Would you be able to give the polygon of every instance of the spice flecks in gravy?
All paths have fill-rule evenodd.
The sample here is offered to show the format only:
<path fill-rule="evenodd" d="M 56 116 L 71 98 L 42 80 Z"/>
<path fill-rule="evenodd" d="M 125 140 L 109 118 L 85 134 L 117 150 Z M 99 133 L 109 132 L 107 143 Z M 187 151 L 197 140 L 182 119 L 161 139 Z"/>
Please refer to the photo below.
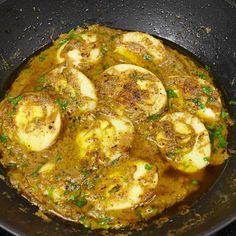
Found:
<path fill-rule="evenodd" d="M 116 228 L 131 226 L 140 221 L 145 221 L 177 203 L 182 201 L 192 194 L 197 194 L 208 181 L 210 175 L 209 166 L 222 164 L 227 157 L 227 127 L 230 122 L 229 116 L 222 104 L 220 94 L 214 84 L 207 68 L 200 67 L 190 58 L 171 48 L 152 36 L 139 32 L 127 32 L 96 25 L 92 25 L 85 29 L 79 27 L 66 34 L 62 34 L 49 48 L 32 57 L 20 72 L 0 106 L 0 136 L 1 164 L 8 169 L 8 175 L 12 185 L 31 201 L 47 212 L 51 212 L 69 220 L 81 223 L 86 227 L 95 228 Z"/>

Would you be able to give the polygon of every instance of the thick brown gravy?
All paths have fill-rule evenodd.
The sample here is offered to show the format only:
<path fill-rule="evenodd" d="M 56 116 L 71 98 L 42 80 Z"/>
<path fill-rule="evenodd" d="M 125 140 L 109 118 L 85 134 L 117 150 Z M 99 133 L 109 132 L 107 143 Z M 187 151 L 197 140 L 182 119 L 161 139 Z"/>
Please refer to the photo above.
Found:
<path fill-rule="evenodd" d="M 227 157 L 227 127 L 230 122 L 229 116 L 222 104 L 219 91 L 215 87 L 207 68 L 200 67 L 189 57 L 164 44 L 160 40 L 143 33 L 134 34 L 93 24 L 86 29 L 78 28 L 60 36 L 50 47 L 31 58 L 20 72 L 1 104 L 1 126 L 0 145 L 2 157 L 1 164 L 8 169 L 8 175 L 12 185 L 31 201 L 47 212 L 52 212 L 66 219 L 82 223 L 85 227 L 98 228 L 118 228 L 132 225 L 140 221 L 145 221 L 190 196 L 197 196 L 211 186 L 218 173 L 218 169 L 213 166 L 222 164 Z"/>

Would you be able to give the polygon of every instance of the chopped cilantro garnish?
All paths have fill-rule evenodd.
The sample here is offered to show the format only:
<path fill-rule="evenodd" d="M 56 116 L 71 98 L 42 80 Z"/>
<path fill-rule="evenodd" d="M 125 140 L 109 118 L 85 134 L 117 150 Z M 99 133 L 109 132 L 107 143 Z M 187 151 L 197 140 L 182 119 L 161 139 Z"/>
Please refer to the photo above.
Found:
<path fill-rule="evenodd" d="M 176 92 L 172 89 L 168 89 L 167 92 L 168 99 L 169 98 L 176 98 L 177 96 Z"/>
<path fill-rule="evenodd" d="M 69 33 L 67 37 L 59 42 L 58 46 L 59 48 L 72 39 L 74 39 L 78 36 L 72 32 L 70 33 Z"/>
<path fill-rule="evenodd" d="M 204 80 L 208 79 L 207 78 L 207 74 L 206 76 L 203 72 L 197 71 L 196 74 L 198 77 Z"/>
<path fill-rule="evenodd" d="M 61 160 L 62 160 L 62 156 L 59 154 L 57 154 L 56 157 L 56 162 L 57 162 Z"/>
<path fill-rule="evenodd" d="M 207 95 L 211 95 L 213 91 L 211 87 L 209 86 L 203 85 L 202 88 L 203 92 Z"/>
<path fill-rule="evenodd" d="M 193 184 L 191 185 L 198 185 L 199 183 L 199 181 L 195 179 L 193 179 L 191 183 Z"/>
<path fill-rule="evenodd" d="M 152 61 L 153 60 L 153 56 L 149 54 L 144 54 L 143 57 L 144 60 L 148 61 Z"/>
<path fill-rule="evenodd" d="M 102 226 L 107 225 L 111 222 L 111 218 L 104 216 L 102 217 L 100 217 L 99 222 L 99 224 L 104 225 Z"/>
<path fill-rule="evenodd" d="M 78 190 L 80 187 L 80 186 L 77 182 L 71 181 L 69 181 L 66 187 L 66 190 L 70 191 L 70 192 Z"/>
<path fill-rule="evenodd" d="M 90 174 L 89 170 L 82 170 L 82 174 L 84 177 L 88 177 Z"/>
<path fill-rule="evenodd" d="M 39 76 L 41 77 L 38 77 L 36 81 L 39 83 L 44 83 L 45 81 L 45 77 L 43 76 Z"/>
<path fill-rule="evenodd" d="M 203 157 L 203 160 L 207 162 L 209 161 L 209 157 Z"/>
<path fill-rule="evenodd" d="M 59 106 L 60 104 L 60 107 L 64 110 L 66 110 L 68 105 L 68 102 L 67 101 L 63 101 L 59 99 L 56 99 L 56 102 Z"/>
<path fill-rule="evenodd" d="M 80 198 L 75 200 L 74 202 L 77 206 L 81 208 L 87 204 L 87 201 L 85 197 L 83 196 L 84 197 L 80 197 Z"/>
<path fill-rule="evenodd" d="M 39 58 L 39 61 L 42 62 L 46 59 L 46 58 L 45 54 L 41 53 L 38 58 Z"/>
<path fill-rule="evenodd" d="M 209 71 L 209 66 L 205 65 L 205 70 Z"/>
<path fill-rule="evenodd" d="M 35 86 L 34 89 L 34 91 L 43 91 L 41 90 L 45 89 L 45 87 L 41 85 L 37 86 Z"/>
<path fill-rule="evenodd" d="M 236 105 L 236 101 L 235 100 L 231 100 L 230 102 L 229 100 L 229 105 Z"/>
<path fill-rule="evenodd" d="M 209 96 L 207 102 L 211 103 L 216 101 L 215 97 L 211 96 Z"/>
<path fill-rule="evenodd" d="M 146 118 L 150 121 L 155 121 L 159 119 L 160 119 L 160 114 L 153 114 L 149 116 Z"/>
<path fill-rule="evenodd" d="M 104 69 L 108 69 L 110 67 L 109 64 L 104 64 Z"/>
<path fill-rule="evenodd" d="M 210 132 L 210 137 L 211 141 L 217 140 L 218 148 L 226 148 L 228 144 L 227 140 L 225 138 L 222 133 L 224 128 L 222 125 L 215 125 L 217 126 L 210 125 L 205 126 L 207 127 L 207 128 Z"/>
<path fill-rule="evenodd" d="M 8 165 L 9 168 L 12 169 L 16 169 L 17 168 L 17 164 L 13 162 L 9 162 Z"/>
<path fill-rule="evenodd" d="M 153 167 L 149 164 L 145 164 L 145 170 L 150 171 L 152 168 Z"/>
<path fill-rule="evenodd" d="M 32 175 L 30 176 L 37 177 L 39 175 L 38 171 L 40 170 L 41 166 L 40 166 L 30 174 Z"/>
<path fill-rule="evenodd" d="M 226 119 L 229 118 L 229 113 L 224 111 L 222 111 L 220 115 L 220 116 L 222 119 Z"/>
<path fill-rule="evenodd" d="M 201 102 L 199 98 L 196 98 L 192 99 L 192 102 L 197 105 L 200 109 L 204 109 L 205 107 L 205 105 Z"/>
<path fill-rule="evenodd" d="M 8 138 L 6 134 L 0 134 L 0 142 L 4 143 L 7 142 Z"/>
<path fill-rule="evenodd" d="M 13 97 L 9 97 L 8 100 L 14 107 L 18 104 L 21 99 L 22 101 L 23 96 L 19 95 L 20 96 Z"/>
<path fill-rule="evenodd" d="M 174 152 L 176 154 L 180 154 L 182 151 L 182 149 L 180 148 L 176 148 Z"/>

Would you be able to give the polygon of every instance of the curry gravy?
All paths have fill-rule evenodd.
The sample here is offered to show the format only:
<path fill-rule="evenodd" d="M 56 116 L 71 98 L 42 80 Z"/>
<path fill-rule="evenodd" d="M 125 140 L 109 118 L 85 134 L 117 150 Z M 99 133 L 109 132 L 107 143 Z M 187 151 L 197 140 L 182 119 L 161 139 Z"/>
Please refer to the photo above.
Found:
<path fill-rule="evenodd" d="M 61 36 L 48 48 L 33 56 L 21 70 L 0 105 L 0 137 L 1 163 L 7 169 L 11 184 L 24 196 L 46 212 L 50 212 L 93 229 L 98 228 L 119 228 L 132 225 L 159 215 L 165 210 L 186 199 L 191 196 L 192 200 L 203 191 L 207 190 L 217 177 L 220 167 L 212 167 L 223 164 L 228 157 L 227 150 L 227 127 L 230 122 L 229 116 L 222 104 L 220 95 L 207 68 L 200 67 L 191 58 L 164 44 L 159 40 L 141 32 L 128 32 L 96 25 L 92 25 L 87 28 L 77 28 Z"/>

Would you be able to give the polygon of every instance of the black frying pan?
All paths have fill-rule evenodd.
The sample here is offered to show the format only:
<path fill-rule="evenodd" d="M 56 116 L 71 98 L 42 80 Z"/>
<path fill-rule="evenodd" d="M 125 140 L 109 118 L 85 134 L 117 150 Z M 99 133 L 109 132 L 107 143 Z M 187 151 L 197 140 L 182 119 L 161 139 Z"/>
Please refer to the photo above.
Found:
<path fill-rule="evenodd" d="M 105 0 L 96 1 L 56 0 L 10 0 L 0 1 L 0 26 L 0 93 L 2 98 L 15 76 L 11 76 L 20 64 L 33 53 L 49 43 L 52 39 L 78 25 L 97 23 L 117 28 L 147 32 L 161 37 L 179 45 L 198 57 L 202 63 L 208 65 L 216 77 L 216 84 L 221 88 L 227 104 L 231 100 L 235 100 L 236 84 L 236 2 L 232 0 L 200 0 L 182 1 L 177 0 L 149 1 L 133 0 L 113 1 Z M 169 222 L 165 223 L 159 228 L 150 221 L 147 227 L 140 231 L 136 230 L 131 231 L 132 235 L 166 235 L 171 232 L 175 235 L 210 235 L 236 218 L 236 155 L 231 157 L 213 187 L 196 202 L 191 207 L 187 214 L 174 214 Z M 37 210 L 1 180 L 0 185 L 0 226 L 15 234 L 26 235 L 98 235 L 100 231 L 91 232 L 79 225 L 74 224 L 55 218 L 48 224 L 33 214 Z M 229 143 L 232 150 L 236 147 L 236 125 L 230 129 Z M 235 118 L 236 106 L 229 106 L 230 115 Z M 110 231 L 109 235 L 115 234 L 119 231 Z M 118 232 L 127 232 L 125 229 Z"/>

